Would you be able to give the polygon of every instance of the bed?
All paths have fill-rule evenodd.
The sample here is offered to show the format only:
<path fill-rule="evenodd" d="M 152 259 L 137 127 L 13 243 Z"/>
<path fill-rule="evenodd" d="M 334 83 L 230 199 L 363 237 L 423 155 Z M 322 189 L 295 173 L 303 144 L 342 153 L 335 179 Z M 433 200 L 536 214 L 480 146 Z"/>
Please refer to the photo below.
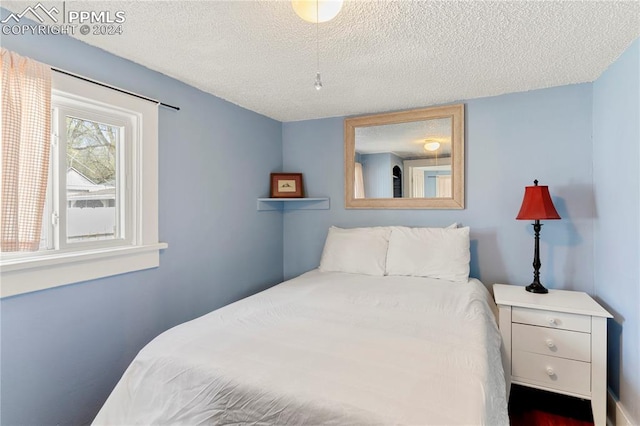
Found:
<path fill-rule="evenodd" d="M 130 365 L 95 419 L 94 424 L 117 425 L 152 424 L 283 424 L 371 425 L 375 424 L 494 425 L 508 424 L 505 383 L 500 350 L 501 340 L 495 318 L 495 306 L 486 288 L 476 279 L 453 281 L 421 276 L 368 274 L 327 270 L 324 246 L 322 267 L 166 331 L 143 348 Z"/>

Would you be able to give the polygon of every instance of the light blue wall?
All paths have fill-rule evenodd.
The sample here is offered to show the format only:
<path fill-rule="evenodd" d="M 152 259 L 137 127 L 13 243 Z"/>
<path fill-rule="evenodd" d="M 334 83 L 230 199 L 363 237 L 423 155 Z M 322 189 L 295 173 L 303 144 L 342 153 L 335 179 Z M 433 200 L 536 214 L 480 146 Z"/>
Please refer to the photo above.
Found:
<path fill-rule="evenodd" d="M 256 212 L 256 198 L 269 194 L 269 172 L 280 171 L 282 166 L 281 123 L 236 106 L 158 73 L 64 36 L 2 36 L 3 47 L 52 65 L 180 106 L 182 111 L 159 108 L 159 235 L 170 247 L 161 254 L 159 268 L 5 299 L 1 300 L 1 424 L 6 425 L 84 424 L 91 421 L 128 364 L 143 345 L 166 329 L 272 285 L 282 280 L 283 219 L 279 212 Z"/>
<path fill-rule="evenodd" d="M 362 154 L 359 156 L 363 171 L 363 178 L 366 197 L 375 198 L 393 198 L 392 154 L 388 153 L 379 153 L 377 154 Z"/>
<path fill-rule="evenodd" d="M 614 320 L 609 322 L 609 384 L 635 422 L 640 422 L 640 161 L 640 40 L 636 40 L 627 50 L 593 85 L 593 141 L 594 182 L 597 219 L 595 225 L 595 287 L 597 298 L 614 314 Z"/>
<path fill-rule="evenodd" d="M 526 185 L 531 185 L 536 178 L 549 187 L 562 221 L 544 221 L 541 239 L 542 282 L 550 288 L 576 289 L 593 293 L 593 225 L 594 209 L 592 187 L 591 103 L 592 99 L 591 84 L 582 84 L 466 101 L 466 210 L 348 210 L 344 209 L 343 132 L 343 117 L 287 123 L 283 123 L 283 157 L 285 170 L 304 171 L 309 196 L 331 196 L 331 209 L 323 211 L 291 211 L 284 214 L 284 277 L 291 277 L 318 266 L 328 227 L 332 225 L 347 227 L 380 225 L 443 226 L 458 222 L 471 227 L 472 249 L 471 275 L 481 278 L 487 286 L 496 282 L 526 285 L 532 281 L 533 232 L 528 221 L 515 221 Z"/>

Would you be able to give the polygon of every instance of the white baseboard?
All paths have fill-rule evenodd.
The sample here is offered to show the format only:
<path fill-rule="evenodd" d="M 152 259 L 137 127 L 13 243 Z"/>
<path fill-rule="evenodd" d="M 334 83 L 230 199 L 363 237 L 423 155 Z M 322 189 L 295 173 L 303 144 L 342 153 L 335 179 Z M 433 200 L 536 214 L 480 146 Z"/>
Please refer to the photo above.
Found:
<path fill-rule="evenodd" d="M 636 426 L 640 424 L 640 423 L 633 422 L 630 416 L 619 401 L 613 395 L 610 389 L 608 389 L 607 406 L 607 426 Z"/>

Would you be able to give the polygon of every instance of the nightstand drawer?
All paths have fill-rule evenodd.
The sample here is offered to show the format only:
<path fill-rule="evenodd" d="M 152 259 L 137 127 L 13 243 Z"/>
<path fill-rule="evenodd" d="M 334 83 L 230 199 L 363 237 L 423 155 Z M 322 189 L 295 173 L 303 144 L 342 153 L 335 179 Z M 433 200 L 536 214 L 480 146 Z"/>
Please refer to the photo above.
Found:
<path fill-rule="evenodd" d="M 513 307 L 512 314 L 512 322 L 554 328 L 577 331 L 589 333 L 591 330 L 591 317 L 589 316 L 567 313 L 534 309 L 518 307 Z"/>
<path fill-rule="evenodd" d="M 512 378 L 514 382 L 520 382 L 529 383 L 554 389 L 587 396 L 591 395 L 591 363 L 570 360 L 516 350 L 514 350 L 512 361 Z"/>
<path fill-rule="evenodd" d="M 518 350 L 586 362 L 591 362 L 591 335 L 587 333 L 547 328 L 543 327 L 526 325 L 514 323 L 512 327 L 512 340 L 513 350 Z"/>

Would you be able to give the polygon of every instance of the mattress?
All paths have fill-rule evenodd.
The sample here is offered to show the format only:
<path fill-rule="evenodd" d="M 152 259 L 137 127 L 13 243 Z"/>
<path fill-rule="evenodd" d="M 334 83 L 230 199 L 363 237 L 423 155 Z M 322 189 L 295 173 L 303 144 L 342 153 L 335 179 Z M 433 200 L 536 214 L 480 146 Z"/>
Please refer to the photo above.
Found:
<path fill-rule="evenodd" d="M 125 372 L 94 421 L 95 425 L 174 424 L 313 424 L 342 425 L 349 424 L 508 425 L 507 404 L 500 348 L 501 340 L 495 318 L 495 305 L 483 284 L 473 278 L 466 283 L 454 283 L 430 278 L 373 276 L 315 270 L 166 331 L 142 349 Z"/>

